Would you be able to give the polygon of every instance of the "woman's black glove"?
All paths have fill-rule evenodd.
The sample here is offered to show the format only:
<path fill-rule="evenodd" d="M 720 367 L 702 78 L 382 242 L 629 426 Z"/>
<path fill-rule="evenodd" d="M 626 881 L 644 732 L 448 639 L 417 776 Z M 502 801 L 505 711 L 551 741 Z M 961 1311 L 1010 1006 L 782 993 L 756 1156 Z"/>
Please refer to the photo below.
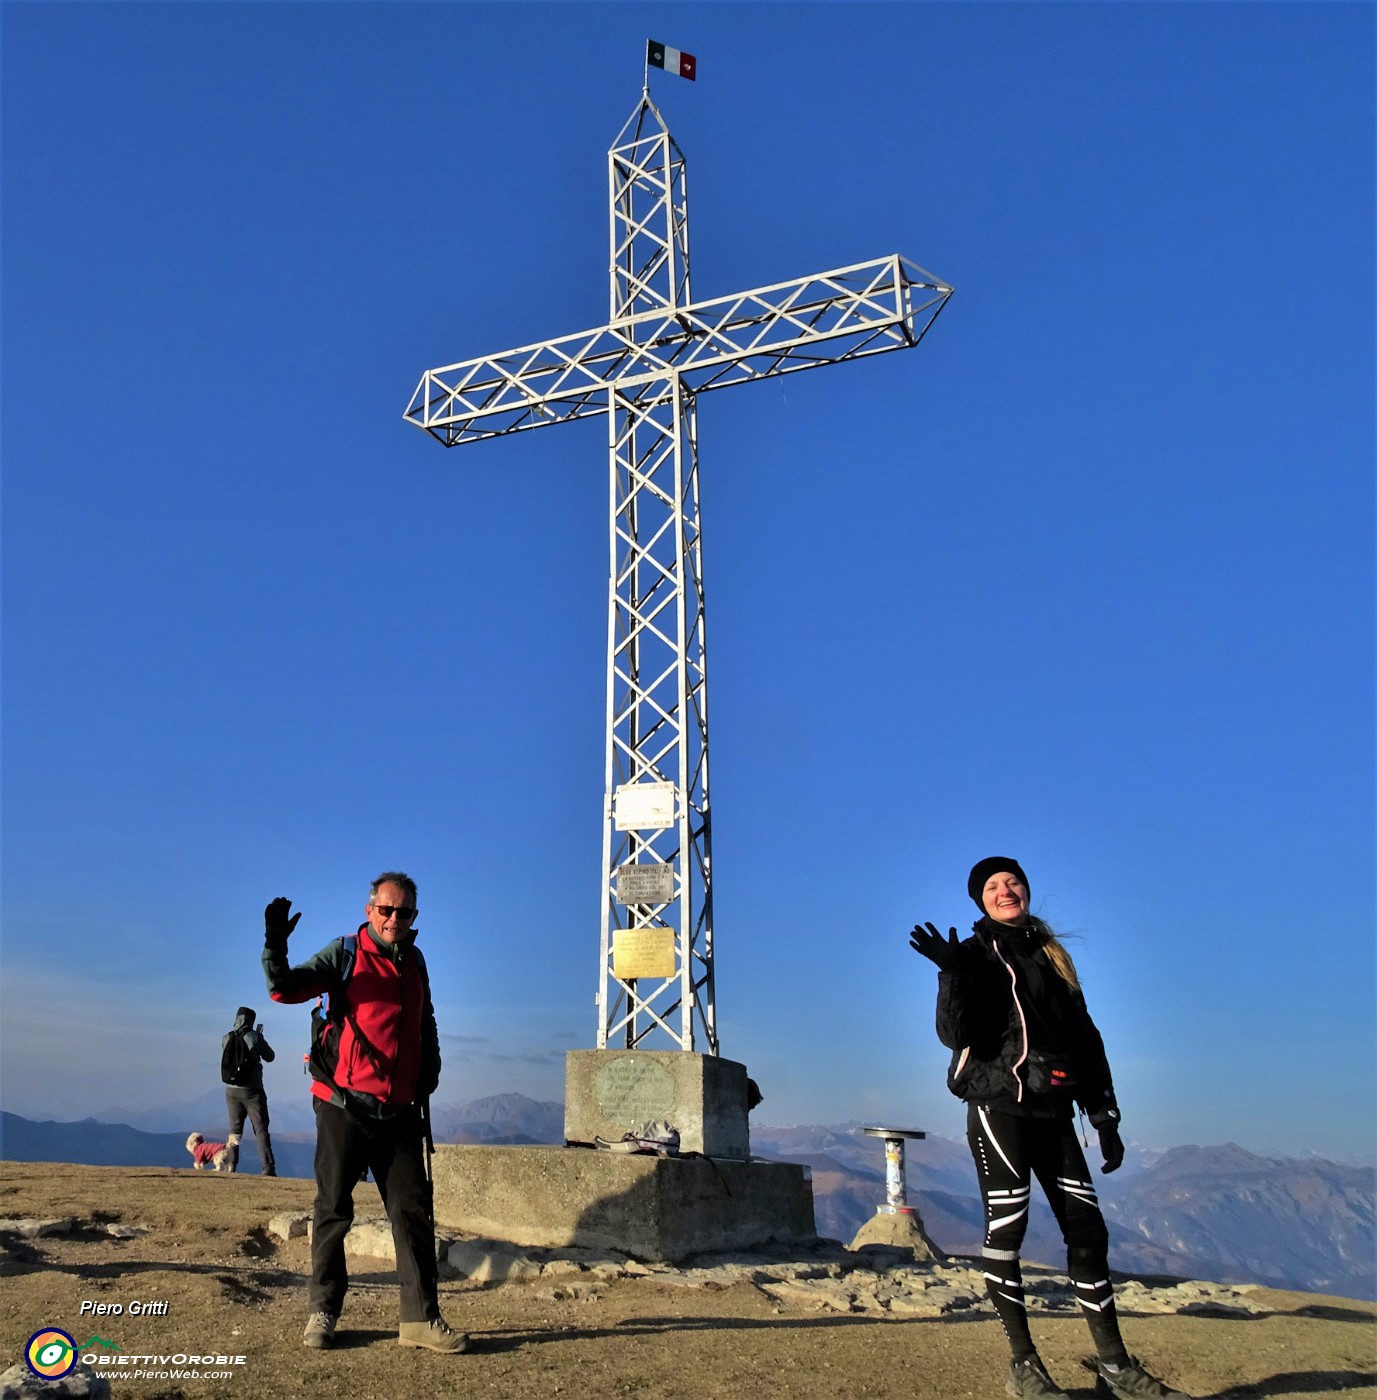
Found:
<path fill-rule="evenodd" d="M 1106 1174 L 1114 1171 L 1122 1164 L 1125 1154 L 1125 1148 L 1116 1125 L 1112 1122 L 1108 1122 L 1097 1128 L 1101 1150 L 1104 1161 L 1102 1172 Z"/>
<path fill-rule="evenodd" d="M 285 950 L 289 936 L 294 929 L 301 916 L 300 912 L 289 916 L 291 901 L 284 897 L 277 897 L 265 907 L 265 943 Z"/>
<path fill-rule="evenodd" d="M 933 924 L 929 922 L 914 927 L 910 936 L 910 943 L 914 950 L 934 963 L 942 972 L 954 972 L 959 964 L 959 940 L 956 928 L 950 928 L 948 937 L 944 938 Z"/>

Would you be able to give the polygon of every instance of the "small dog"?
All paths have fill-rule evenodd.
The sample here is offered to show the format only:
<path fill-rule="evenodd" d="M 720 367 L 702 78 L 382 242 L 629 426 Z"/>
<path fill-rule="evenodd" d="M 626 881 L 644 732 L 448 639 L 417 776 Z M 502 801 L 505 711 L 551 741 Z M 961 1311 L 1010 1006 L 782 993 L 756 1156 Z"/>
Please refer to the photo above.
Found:
<path fill-rule="evenodd" d="M 224 1143 L 206 1141 L 199 1132 L 192 1132 L 186 1142 L 186 1149 L 193 1156 L 193 1168 L 198 1171 L 208 1168 L 217 1172 L 235 1173 L 237 1169 L 238 1151 L 242 1135 L 230 1134 Z"/>

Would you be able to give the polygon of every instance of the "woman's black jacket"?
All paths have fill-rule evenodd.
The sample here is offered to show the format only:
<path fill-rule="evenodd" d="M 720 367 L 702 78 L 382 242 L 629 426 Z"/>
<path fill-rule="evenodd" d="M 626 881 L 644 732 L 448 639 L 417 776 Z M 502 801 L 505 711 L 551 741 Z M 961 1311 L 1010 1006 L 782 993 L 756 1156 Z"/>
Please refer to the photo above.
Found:
<path fill-rule="evenodd" d="M 1022 1115 L 1041 1117 L 1070 1117 L 1073 1101 L 1083 1108 L 1095 1128 L 1120 1117 L 1103 1043 L 1079 989 L 1071 987 L 1056 971 L 1043 947 L 1050 933 L 1038 919 L 1016 929 L 983 917 L 959 946 L 957 969 L 940 973 L 935 1026 L 940 1040 L 953 1051 L 947 1086 L 963 1100 Z M 1058 1076 L 1067 1076 L 1066 1087 L 1055 1087 Z"/>

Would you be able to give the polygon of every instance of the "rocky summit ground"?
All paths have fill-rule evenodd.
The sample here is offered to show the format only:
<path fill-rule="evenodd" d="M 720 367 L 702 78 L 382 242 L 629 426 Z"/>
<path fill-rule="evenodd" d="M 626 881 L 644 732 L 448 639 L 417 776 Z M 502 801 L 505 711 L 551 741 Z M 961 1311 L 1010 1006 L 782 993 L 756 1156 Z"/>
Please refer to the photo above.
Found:
<path fill-rule="evenodd" d="M 0 1372 L 22 1361 L 31 1336 L 46 1328 L 63 1328 L 86 1354 L 114 1358 L 94 1365 L 116 1397 L 303 1397 L 345 1393 L 360 1400 L 401 1395 L 454 1396 L 760 1400 L 764 1397 L 1001 1397 L 1005 1350 L 998 1324 L 981 1301 L 967 1260 L 920 1266 L 903 1256 L 853 1253 L 837 1246 L 692 1261 L 693 1268 L 644 1267 L 616 1256 L 502 1251 L 467 1240 L 450 1250 L 440 1298 L 447 1318 L 474 1337 L 472 1353 L 448 1358 L 396 1346 L 396 1281 L 384 1260 L 354 1254 L 354 1281 L 336 1349 L 317 1353 L 301 1347 L 309 1243 L 291 1222 L 310 1208 L 312 1182 L 167 1170 L 4 1162 L 0 1172 Z M 1311 1295 L 1141 1279 L 1121 1281 L 1121 1307 L 1128 1344 L 1165 1380 L 1202 1400 L 1344 1394 L 1377 1398 L 1377 1304 Z M 1077 1400 L 1094 1395 L 1088 1336 L 1056 1274 L 1030 1269 L 1035 1334 L 1050 1371 Z M 376 1193 L 366 1184 L 359 1195 L 360 1212 L 377 1213 Z M 243 1357 L 220 1364 L 192 1364 L 195 1357 Z"/>

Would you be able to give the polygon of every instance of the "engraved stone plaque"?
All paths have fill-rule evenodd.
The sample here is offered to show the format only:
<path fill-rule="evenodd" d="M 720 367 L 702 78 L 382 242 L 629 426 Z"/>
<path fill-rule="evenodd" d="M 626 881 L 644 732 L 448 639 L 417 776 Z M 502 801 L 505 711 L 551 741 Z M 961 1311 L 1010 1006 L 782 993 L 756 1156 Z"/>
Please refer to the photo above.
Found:
<path fill-rule="evenodd" d="M 670 1072 L 654 1060 L 633 1054 L 617 1055 L 597 1071 L 594 1083 L 594 1096 L 599 1109 L 608 1120 L 628 1128 L 638 1127 L 652 1120 L 675 1117 L 675 1083 Z"/>
<path fill-rule="evenodd" d="M 700 1152 L 711 1157 L 746 1161 L 750 1156 L 746 1066 L 723 1057 L 682 1051 L 653 1051 L 624 1048 L 569 1051 L 566 1057 L 564 1132 L 567 1141 L 592 1142 L 596 1137 L 617 1140 L 626 1130 L 663 1117 L 680 1131 L 682 1152 Z"/>
<path fill-rule="evenodd" d="M 614 822 L 616 830 L 657 830 L 670 827 L 674 821 L 675 784 L 669 782 L 643 782 L 619 785 L 615 790 L 615 805 Z"/>
<path fill-rule="evenodd" d="M 644 928 L 616 930 L 613 935 L 613 975 L 620 980 L 631 980 L 644 977 L 674 977 L 676 969 L 674 929 L 645 926 Z"/>
<path fill-rule="evenodd" d="M 618 901 L 624 904 L 666 904 L 674 898 L 674 876 L 672 863 L 647 863 L 637 864 L 627 863 L 617 869 L 616 888 Z"/>

